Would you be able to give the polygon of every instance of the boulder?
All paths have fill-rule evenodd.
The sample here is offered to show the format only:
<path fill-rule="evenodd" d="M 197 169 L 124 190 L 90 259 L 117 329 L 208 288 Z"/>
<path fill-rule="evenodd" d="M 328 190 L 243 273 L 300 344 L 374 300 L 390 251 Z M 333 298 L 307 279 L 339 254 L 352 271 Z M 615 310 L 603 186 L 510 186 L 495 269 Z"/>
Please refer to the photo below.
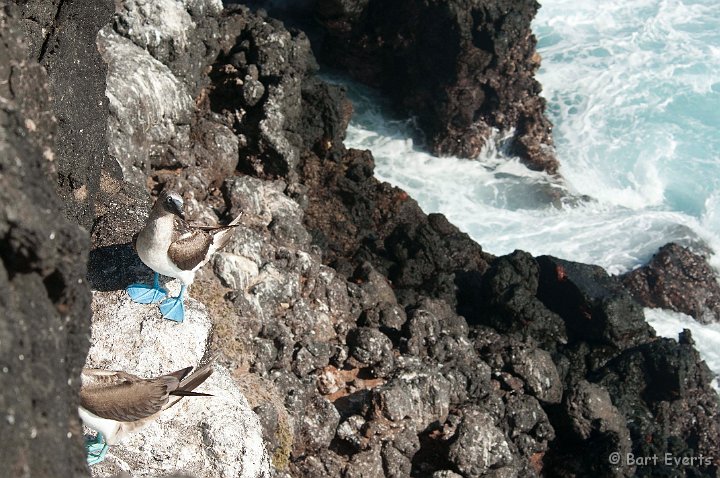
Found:
<path fill-rule="evenodd" d="M 671 309 L 691 316 L 700 322 L 706 324 L 720 321 L 720 285 L 717 274 L 704 257 L 687 248 L 674 243 L 669 243 L 662 247 L 653 257 L 648 264 L 625 274 L 621 279 L 636 300 L 646 307 Z"/>
<path fill-rule="evenodd" d="M 108 156 L 107 123 L 109 104 L 105 91 L 107 69 L 95 43 L 98 30 L 110 21 L 115 10 L 113 0 L 81 0 L 70 2 L 49 2 L 44 0 L 12 1 L 19 5 L 24 19 L 26 38 L 29 44 L 29 58 L 40 63 L 48 73 L 48 96 L 51 110 L 57 120 L 54 152 L 57 171 L 57 191 L 62 199 L 66 215 L 87 229 L 92 227 L 95 214 L 95 203 L 99 188 L 101 170 L 115 170 L 114 160 Z"/>
<path fill-rule="evenodd" d="M 487 476 L 489 472 L 494 476 L 517 476 L 517 472 L 508 474 L 496 475 L 505 468 L 513 468 L 515 465 L 511 449 L 502 431 L 496 426 L 492 417 L 483 411 L 475 410 L 468 410 L 464 413 L 456 433 L 454 442 L 450 445 L 448 457 L 463 475 L 469 477 Z"/>
<path fill-rule="evenodd" d="M 646 322 L 641 307 L 616 278 L 609 276 L 605 270 L 600 267 L 567 261 L 549 256 L 541 256 L 536 259 L 540 267 L 540 277 L 537 296 L 547 308 L 561 316 L 565 323 L 569 342 L 584 341 L 599 345 L 603 344 L 620 350 L 654 339 L 655 333 Z"/>

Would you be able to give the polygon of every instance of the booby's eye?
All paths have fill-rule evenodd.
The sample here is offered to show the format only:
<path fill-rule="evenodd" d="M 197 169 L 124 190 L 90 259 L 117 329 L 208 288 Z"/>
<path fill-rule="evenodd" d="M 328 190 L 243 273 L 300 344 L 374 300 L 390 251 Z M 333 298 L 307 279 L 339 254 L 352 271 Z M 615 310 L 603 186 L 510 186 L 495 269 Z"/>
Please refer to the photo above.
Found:
<path fill-rule="evenodd" d="M 169 195 L 166 199 L 166 201 L 168 204 L 172 204 L 173 202 L 173 198 L 170 196 Z"/>

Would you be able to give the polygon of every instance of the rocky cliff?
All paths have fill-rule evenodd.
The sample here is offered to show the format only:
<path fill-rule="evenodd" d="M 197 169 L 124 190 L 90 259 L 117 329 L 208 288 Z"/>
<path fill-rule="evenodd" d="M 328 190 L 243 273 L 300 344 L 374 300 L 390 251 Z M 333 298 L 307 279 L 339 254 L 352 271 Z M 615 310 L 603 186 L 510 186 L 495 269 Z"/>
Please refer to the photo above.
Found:
<path fill-rule="evenodd" d="M 4 386 L 0 395 L 1 423 L 3 442 L 0 458 L 5 476 L 82 476 L 86 473 L 82 444 L 82 432 L 77 414 L 79 374 L 87 353 L 90 318 L 90 290 L 86 280 L 89 236 L 76 222 L 84 217 L 83 208 L 76 208 L 73 193 L 60 178 L 68 174 L 83 175 L 91 161 L 75 169 L 64 153 L 73 135 L 64 134 L 69 127 L 62 102 L 71 102 L 63 85 L 70 81 L 89 81 L 93 86 L 78 104 L 94 100 L 90 91 L 104 91 L 104 68 L 83 39 L 94 38 L 96 29 L 91 22 L 67 20 L 74 6 L 40 8 L 40 2 L 26 2 L 21 9 L 8 4 L 0 8 L 0 363 Z M 84 69 L 94 70 L 93 74 L 83 78 L 75 74 Z M 54 76 L 48 77 L 49 62 L 56 67 Z M 37 63 L 38 58 L 46 61 L 47 70 Z M 98 21 L 108 21 L 111 14 L 108 10 L 104 20 L 98 15 Z M 57 39 L 61 27 L 66 29 L 66 34 Z M 29 55 L 27 39 L 32 39 Z M 82 64 L 76 64 L 74 58 L 82 59 Z M 65 219 L 68 211 L 73 220 Z"/>
<path fill-rule="evenodd" d="M 2 462 L 15 465 L 44 430 L 54 446 L 45 463 L 34 459 L 28 466 L 65 462 L 68 477 L 83 469 L 72 385 L 88 346 L 89 300 L 84 274 L 93 290 L 94 319 L 90 363 L 134 368 L 130 355 L 112 352 L 112 319 L 133 323 L 143 350 L 135 370 L 150 373 L 159 370 L 145 341 L 159 332 L 174 334 L 154 309 L 122 319 L 134 306 L 122 298 L 125 285 L 151 277 L 128 244 L 147 214 L 148 195 L 170 185 L 184 194 L 191 219 L 204 222 L 222 221 L 242 211 L 246 214 L 232 242 L 202 272 L 189 294 L 207 314 L 191 314 L 181 328 L 213 323 L 207 345 L 182 349 L 181 358 L 198 361 L 212 355 L 236 385 L 258 418 L 261 433 L 276 476 L 655 476 L 672 473 L 688 476 L 717 475 L 720 431 L 717 394 L 709 385 L 711 374 L 694 349 L 689 333 L 676 340 L 657 338 L 623 284 L 599 268 L 520 252 L 494 258 L 440 215 L 426 215 L 405 192 L 374 179 L 372 154 L 344 148 L 342 141 L 352 109 L 341 88 L 321 82 L 307 35 L 261 13 L 208 0 L 119 1 L 111 22 L 88 21 L 97 50 L 86 49 L 90 63 L 100 54 L 108 75 L 82 77 L 105 91 L 108 101 L 91 114 L 103 116 L 108 157 L 99 163 L 90 153 L 79 158 L 77 177 L 89 178 L 68 194 L 62 174 L 40 158 L 65 151 L 52 142 L 52 105 L 20 88 L 5 93 L 3 132 L 10 155 L 3 155 L 0 248 L 11 292 L 0 323 L 17 342 L 2 341 L 3 366 L 17 371 L 16 416 L 11 432 L 18 444 L 3 451 Z M 229 461 L 215 438 L 209 455 L 196 454 L 187 468 L 169 446 L 156 453 L 137 438 L 117 447 L 107 464 L 92 470 L 96 476 L 127 468 L 139 476 L 185 470 L 203 476 L 202 460 L 250 473 L 239 455 Z M 531 54 L 516 45 L 527 41 L 530 6 L 507 9 L 507 23 L 497 28 L 520 56 Z M 659 463 L 641 468 L 607 460 L 610 453 L 712 457 L 680 467 Z M 42 389 L 35 381 L 51 375 L 65 419 L 51 421 L 31 395 Z M 24 307 L 29 303 L 68 317 L 75 328 L 52 328 Z M 42 209 L 40 200 L 17 201 L 36 186 L 50 195 L 53 180 L 64 199 Z M 172 416 L 147 433 L 161 441 L 185 428 Z M 232 430 L 200 418 L 200 437 L 234 437 Z M 57 241 L 27 231 L 50 223 L 72 239 Z M 418 9 L 412 22 L 439 12 L 433 1 L 426 10 Z M 62 218 L 60 209 L 82 225 L 91 217 L 87 233 Z M 8 12 L 3 35 L 24 17 Z M 45 331 L 53 347 L 32 345 L 44 336 L 22 326 Z M 12 42 L 8 55 L 20 62 L 24 47 Z M 474 9 L 478 22 L 499 5 Z M 172 351 L 165 351 L 155 359 L 170 367 Z M 39 365 L 37 370 L 21 368 L 28 355 Z M 34 281 L 35 289 L 21 289 L 20 280 Z M 502 114 L 488 102 L 488 118 Z M 63 2 L 64 8 L 80 8 L 83 2 Z M 9 160 L 21 154 L 37 163 Z M 69 73 L 47 67 L 50 77 Z M 18 213 L 37 219 L 19 223 Z M 461 47 L 449 36 L 447 49 Z M 31 123 L 43 134 L 30 136 Z"/>
<path fill-rule="evenodd" d="M 475 158 L 488 141 L 496 141 L 493 130 L 510 137 L 504 147 L 524 160 L 530 168 L 557 174 L 558 163 L 554 155 L 550 121 L 544 116 L 546 102 L 539 94 L 542 86 L 533 78 L 541 60 L 535 49 L 536 41 L 529 26 L 540 5 L 536 1 L 474 0 L 433 1 L 395 0 L 390 2 L 379 0 L 322 0 L 315 2 L 314 13 L 326 34 L 320 50 L 321 59 L 334 67 L 344 69 L 358 80 L 381 89 L 403 114 L 415 116 L 426 137 L 429 149 L 435 154 Z"/>

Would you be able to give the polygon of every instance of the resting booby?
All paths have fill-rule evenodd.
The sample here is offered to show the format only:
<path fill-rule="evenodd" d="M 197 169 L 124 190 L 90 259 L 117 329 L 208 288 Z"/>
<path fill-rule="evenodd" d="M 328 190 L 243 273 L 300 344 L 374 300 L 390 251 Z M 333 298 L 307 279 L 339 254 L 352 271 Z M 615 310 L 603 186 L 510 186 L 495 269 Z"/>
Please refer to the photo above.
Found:
<path fill-rule="evenodd" d="M 193 367 L 188 367 L 166 375 L 148 379 L 144 379 L 125 372 L 94 369 L 83 369 L 81 376 L 80 405 L 78 409 L 79 415 L 85 425 L 97 431 L 97 437 L 93 440 L 86 442 L 87 462 L 91 465 L 101 462 L 107 452 L 108 448 L 156 418 L 163 411 L 174 405 L 185 396 L 213 396 L 192 391 L 204 382 L 213 372 L 209 364 L 188 375 Z"/>
<path fill-rule="evenodd" d="M 185 221 L 182 196 L 174 192 L 163 192 L 155 203 L 144 227 L 138 234 L 135 246 L 140 259 L 155 272 L 153 285 L 133 284 L 126 289 L 132 300 L 141 303 L 154 303 L 161 302 L 160 309 L 163 317 L 181 323 L 184 317 L 183 292 L 193 282 L 196 271 L 206 263 L 216 251 L 225 246 L 230 239 L 232 230 L 238 225 L 241 215 L 237 216 L 229 225 L 217 227 L 193 226 Z M 177 278 L 183 283 L 178 297 L 166 298 L 167 291 L 159 286 L 159 274 Z"/>

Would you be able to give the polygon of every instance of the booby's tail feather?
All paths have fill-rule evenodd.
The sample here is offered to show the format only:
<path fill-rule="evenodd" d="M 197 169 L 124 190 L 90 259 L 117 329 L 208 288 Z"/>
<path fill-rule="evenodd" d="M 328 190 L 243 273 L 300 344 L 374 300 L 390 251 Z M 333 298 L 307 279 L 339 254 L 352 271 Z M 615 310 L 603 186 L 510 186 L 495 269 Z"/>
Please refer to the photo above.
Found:
<path fill-rule="evenodd" d="M 209 363 L 194 371 L 194 372 L 182 380 L 177 390 L 175 391 L 180 391 L 189 392 L 193 390 L 203 383 L 211 375 L 213 371 L 211 362 Z"/>
<path fill-rule="evenodd" d="M 213 371 L 211 362 L 196 370 L 182 381 L 176 390 L 170 392 L 170 396 L 174 396 L 175 400 L 170 400 L 163 409 L 166 410 L 180 402 L 184 396 L 214 396 L 210 394 L 196 392 L 192 391 L 199 386 L 211 375 Z"/>
<path fill-rule="evenodd" d="M 243 212 L 240 212 L 236 218 L 228 224 L 228 227 L 237 226 L 240 222 L 241 217 L 243 216 Z"/>
<path fill-rule="evenodd" d="M 187 376 L 193 368 L 194 367 L 190 366 L 168 374 L 166 375 L 175 377 L 179 382 L 182 382 Z"/>
<path fill-rule="evenodd" d="M 214 396 L 211 394 L 203 393 L 191 391 L 180 390 L 176 390 L 172 392 L 170 392 L 170 395 L 175 396 L 181 397 L 190 396 Z"/>

